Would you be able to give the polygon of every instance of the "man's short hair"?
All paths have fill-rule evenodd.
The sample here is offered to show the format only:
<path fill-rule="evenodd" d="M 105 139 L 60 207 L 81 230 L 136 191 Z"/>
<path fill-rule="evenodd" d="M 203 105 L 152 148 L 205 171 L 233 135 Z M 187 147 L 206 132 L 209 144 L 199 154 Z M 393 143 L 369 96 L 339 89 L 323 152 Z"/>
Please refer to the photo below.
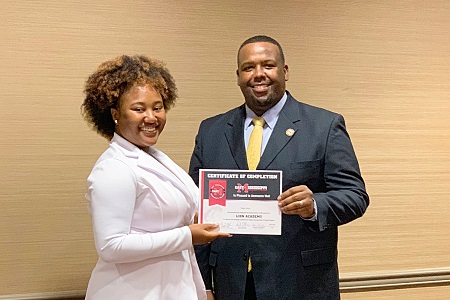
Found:
<path fill-rule="evenodd" d="M 285 59 L 283 51 L 281 45 L 274 39 L 270 37 L 263 35 L 256 35 L 244 41 L 239 48 L 238 52 L 238 56 L 241 49 L 241 48 L 248 44 L 252 43 L 263 42 L 268 42 L 273 44 L 277 46 L 279 50 L 281 61 L 284 66 L 285 62 Z"/>

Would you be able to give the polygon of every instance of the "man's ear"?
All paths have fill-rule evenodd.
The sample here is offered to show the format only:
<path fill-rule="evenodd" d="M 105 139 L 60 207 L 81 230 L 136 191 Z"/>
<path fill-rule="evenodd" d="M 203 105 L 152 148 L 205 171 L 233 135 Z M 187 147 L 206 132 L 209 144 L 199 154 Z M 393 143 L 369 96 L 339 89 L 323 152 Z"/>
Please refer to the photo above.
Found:
<path fill-rule="evenodd" d="M 284 73 L 285 81 L 288 81 L 289 78 L 288 65 L 285 65 L 283 69 L 284 69 Z"/>
<path fill-rule="evenodd" d="M 237 80 L 237 85 L 239 85 L 239 69 L 236 69 L 236 74 L 237 78 L 236 76 Z"/>

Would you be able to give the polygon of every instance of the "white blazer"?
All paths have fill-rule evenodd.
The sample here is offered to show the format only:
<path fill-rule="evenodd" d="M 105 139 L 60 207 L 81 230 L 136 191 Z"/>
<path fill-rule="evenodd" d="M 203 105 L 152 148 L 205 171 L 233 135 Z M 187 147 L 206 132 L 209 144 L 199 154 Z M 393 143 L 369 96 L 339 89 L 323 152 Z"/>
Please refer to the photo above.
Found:
<path fill-rule="evenodd" d="M 115 134 L 108 149 L 100 156 L 87 180 L 87 192 L 88 208 L 92 218 L 95 245 L 98 253 L 99 259 L 92 273 L 86 294 L 86 299 L 112 300 L 117 299 L 163 299 L 206 299 L 205 287 L 194 254 L 191 233 L 187 225 L 192 223 L 194 215 L 198 208 L 198 188 L 187 173 L 173 162 L 170 158 L 160 151 L 151 147 L 148 154 L 118 135 Z"/>

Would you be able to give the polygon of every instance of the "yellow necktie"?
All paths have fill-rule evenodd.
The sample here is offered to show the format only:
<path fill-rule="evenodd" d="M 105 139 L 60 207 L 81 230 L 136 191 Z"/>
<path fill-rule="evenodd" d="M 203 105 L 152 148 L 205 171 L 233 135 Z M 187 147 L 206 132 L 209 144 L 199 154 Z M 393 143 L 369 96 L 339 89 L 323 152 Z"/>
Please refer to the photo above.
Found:
<path fill-rule="evenodd" d="M 253 120 L 254 127 L 251 133 L 248 144 L 247 151 L 247 158 L 249 170 L 255 170 L 259 162 L 261 155 L 262 138 L 263 134 L 263 127 L 266 121 L 261 117 L 254 117 Z"/>
<path fill-rule="evenodd" d="M 260 117 L 254 117 L 253 120 L 254 127 L 251 133 L 249 140 L 246 155 L 247 153 L 247 158 L 249 170 L 255 170 L 260 160 L 262 143 L 263 129 L 265 122 L 264 118 Z M 248 264 L 248 272 L 252 271 L 252 266 L 251 257 L 249 257 Z"/>

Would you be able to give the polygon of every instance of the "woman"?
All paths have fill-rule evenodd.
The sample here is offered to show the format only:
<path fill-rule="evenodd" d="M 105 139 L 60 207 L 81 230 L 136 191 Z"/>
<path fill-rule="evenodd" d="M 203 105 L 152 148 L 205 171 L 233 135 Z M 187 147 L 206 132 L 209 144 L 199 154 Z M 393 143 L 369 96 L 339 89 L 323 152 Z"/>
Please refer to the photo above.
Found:
<path fill-rule="evenodd" d="M 166 113 L 175 103 L 177 92 L 173 78 L 162 62 L 142 56 L 121 56 L 103 63 L 88 79 L 85 86 L 86 97 L 82 105 L 82 112 L 85 119 L 99 134 L 111 140 L 109 148 L 100 156 L 87 180 L 87 198 L 92 219 L 95 244 L 99 257 L 89 282 L 86 299 L 206 299 L 205 288 L 196 261 L 192 245 L 208 243 L 217 238 L 228 234 L 216 231 L 217 226 L 212 224 L 193 224 L 198 205 L 198 189 L 187 173 L 178 166 L 166 155 L 154 147 L 166 123 Z"/>

